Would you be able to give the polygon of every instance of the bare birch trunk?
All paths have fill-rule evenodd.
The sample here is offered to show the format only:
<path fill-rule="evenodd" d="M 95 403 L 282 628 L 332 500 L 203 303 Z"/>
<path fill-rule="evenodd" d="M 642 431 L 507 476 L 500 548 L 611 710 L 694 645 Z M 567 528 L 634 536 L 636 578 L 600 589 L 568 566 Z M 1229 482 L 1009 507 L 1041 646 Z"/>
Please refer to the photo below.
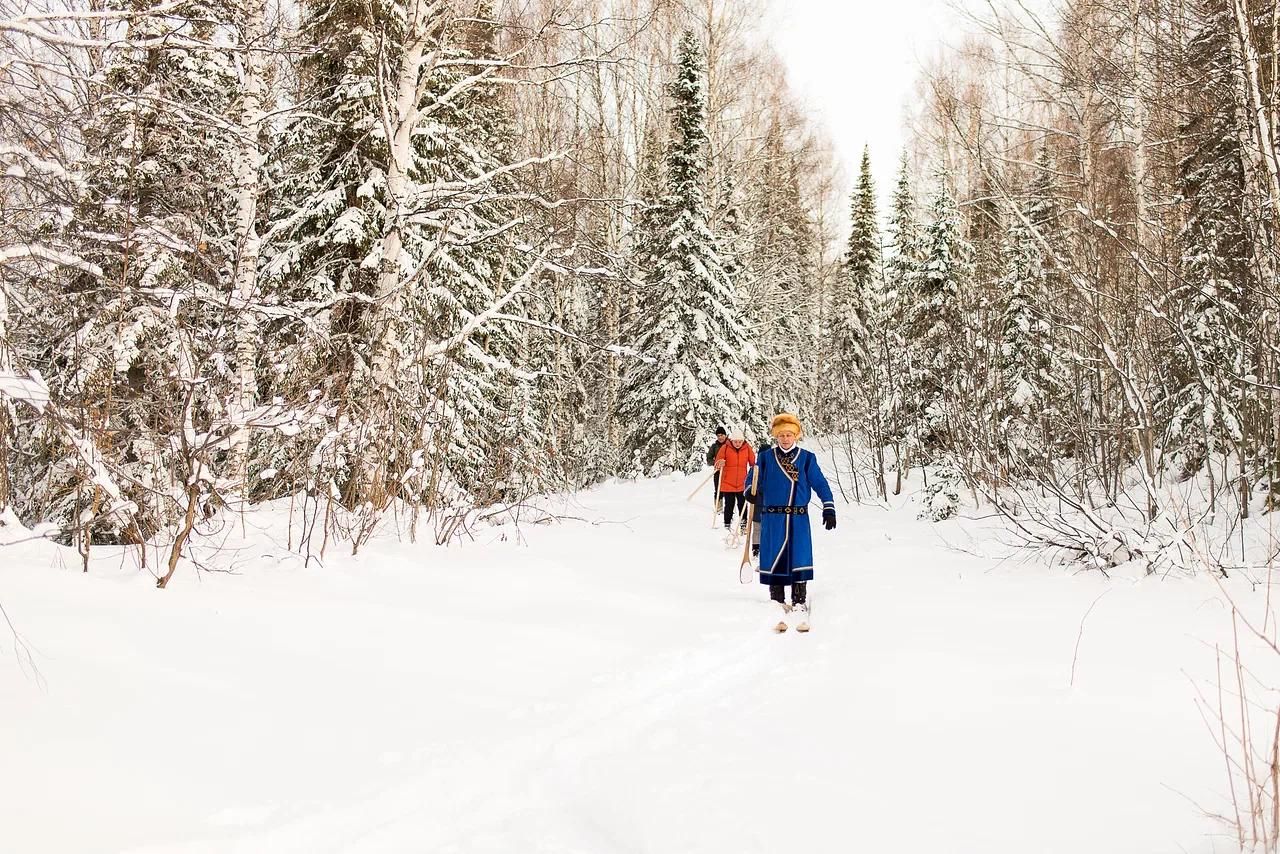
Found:
<path fill-rule="evenodd" d="M 242 423 L 257 404 L 256 362 L 259 334 L 254 306 L 258 296 L 258 264 L 261 242 L 256 223 L 263 157 L 259 142 L 263 113 L 265 14 L 265 0 L 247 0 L 242 8 L 241 43 L 243 49 L 242 87 L 243 95 L 238 129 L 240 149 L 236 169 L 234 190 L 236 253 L 234 276 L 234 289 L 236 309 L 234 334 L 237 371 L 231 415 L 233 424 L 239 425 L 232 436 L 226 474 L 246 497 L 250 491 L 246 471 L 250 433 Z"/>
<path fill-rule="evenodd" d="M 429 22 L 440 4 L 414 0 L 410 3 L 406 39 L 396 80 L 394 111 L 385 121 L 389 147 L 388 165 L 386 178 L 388 217 L 379 251 L 380 262 L 369 328 L 379 331 L 371 361 L 372 379 L 380 389 L 394 384 L 395 371 L 394 356 L 399 344 L 396 326 L 381 320 L 398 317 L 403 301 L 403 276 L 400 266 L 404 224 L 406 214 L 405 205 L 412 154 L 412 136 L 419 119 L 419 82 L 430 31 Z"/>
<path fill-rule="evenodd" d="M 405 35 L 393 88 L 394 102 L 383 104 L 383 126 L 389 146 L 386 180 L 387 219 L 379 248 L 379 264 L 373 302 L 366 313 L 365 326 L 373 341 L 366 375 L 353 377 L 353 385 L 372 405 L 363 414 L 366 425 L 390 426 L 395 420 L 390 410 L 398 379 L 401 328 L 399 322 L 404 302 L 405 277 L 401 262 L 409 198 L 413 135 L 420 120 L 425 75 L 423 69 L 435 63 L 437 53 L 427 49 L 441 21 L 442 0 L 411 0 L 408 8 Z M 371 501 L 379 511 L 388 499 L 385 488 L 386 466 L 392 450 L 385 441 L 375 441 L 361 457 L 361 501 Z"/>
<path fill-rule="evenodd" d="M 1133 116 L 1133 149 L 1135 213 L 1135 242 L 1137 253 L 1142 253 L 1146 244 L 1147 218 L 1147 196 L 1148 156 L 1146 138 L 1146 128 L 1147 122 L 1145 92 L 1143 84 L 1141 53 L 1141 0 L 1132 0 L 1131 60 Z M 1135 278 L 1141 272 L 1135 271 Z"/>
<path fill-rule="evenodd" d="M 1261 281 L 1265 284 L 1277 281 L 1273 252 L 1280 210 L 1280 163 L 1277 158 L 1275 134 L 1277 129 L 1273 121 L 1269 120 L 1269 109 L 1263 90 L 1259 54 L 1253 40 L 1246 0 L 1231 0 L 1231 9 L 1236 26 L 1233 47 L 1239 53 L 1234 57 L 1245 113 L 1244 126 L 1250 129 L 1248 135 L 1243 141 L 1246 179 L 1250 182 L 1267 212 L 1255 236 L 1258 245 L 1255 252 Z M 1273 454 L 1280 454 L 1280 391 L 1273 388 L 1270 393 L 1271 426 Z M 1273 311 L 1270 320 L 1270 341 L 1280 340 L 1280 320 Z M 1273 385 L 1277 383 L 1276 355 L 1274 350 L 1262 358 L 1272 367 L 1270 380 Z"/>
<path fill-rule="evenodd" d="M 11 401 L 6 398 L 0 400 L 0 512 L 4 511 L 11 503 L 11 490 L 10 469 L 8 451 L 15 418 L 15 410 Z M 13 373 L 13 364 L 8 342 L 8 295 L 4 284 L 0 281 L 0 375 Z"/>

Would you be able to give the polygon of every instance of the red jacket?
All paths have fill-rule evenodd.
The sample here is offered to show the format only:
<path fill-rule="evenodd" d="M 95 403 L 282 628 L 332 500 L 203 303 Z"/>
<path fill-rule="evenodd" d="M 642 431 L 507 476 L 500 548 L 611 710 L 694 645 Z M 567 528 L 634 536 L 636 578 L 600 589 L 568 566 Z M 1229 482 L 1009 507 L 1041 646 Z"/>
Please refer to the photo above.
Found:
<path fill-rule="evenodd" d="M 720 492 L 740 492 L 744 491 L 748 469 L 756 463 L 755 451 L 749 442 L 744 441 L 741 448 L 735 449 L 732 441 L 726 441 L 721 447 L 716 456 L 717 461 L 724 460 L 725 465 L 721 473 L 720 484 Z"/>

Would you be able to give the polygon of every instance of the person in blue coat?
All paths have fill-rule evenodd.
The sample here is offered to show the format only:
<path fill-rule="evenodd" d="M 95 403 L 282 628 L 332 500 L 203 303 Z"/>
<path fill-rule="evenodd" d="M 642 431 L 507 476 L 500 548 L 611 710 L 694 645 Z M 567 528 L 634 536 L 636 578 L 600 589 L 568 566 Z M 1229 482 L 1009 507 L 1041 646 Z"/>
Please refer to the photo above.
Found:
<path fill-rule="evenodd" d="M 822 502 L 822 516 L 825 529 L 830 530 L 837 526 L 833 494 L 814 454 L 797 446 L 804 430 L 797 417 L 789 413 L 781 413 L 772 420 L 770 430 L 777 444 L 758 456 L 757 465 L 750 471 L 746 491 L 748 500 L 755 504 L 760 534 L 760 582 L 769 586 L 771 599 L 786 606 L 785 587 L 791 586 L 791 607 L 802 606 L 806 603 L 806 584 L 814 577 L 811 528 L 808 513 L 812 493 L 816 492 Z"/>

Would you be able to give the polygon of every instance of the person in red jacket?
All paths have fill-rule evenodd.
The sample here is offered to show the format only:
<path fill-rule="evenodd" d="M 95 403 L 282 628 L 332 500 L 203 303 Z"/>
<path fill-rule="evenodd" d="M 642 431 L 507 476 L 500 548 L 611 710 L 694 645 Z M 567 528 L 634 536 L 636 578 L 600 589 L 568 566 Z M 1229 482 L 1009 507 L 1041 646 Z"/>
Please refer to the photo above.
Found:
<path fill-rule="evenodd" d="M 740 526 L 746 525 L 744 492 L 748 471 L 756 462 L 755 452 L 751 445 L 745 441 L 743 430 L 734 428 L 728 441 L 722 444 L 716 456 L 715 466 L 720 475 L 720 493 L 724 499 L 724 528 L 729 531 L 736 508 L 740 516 Z"/>

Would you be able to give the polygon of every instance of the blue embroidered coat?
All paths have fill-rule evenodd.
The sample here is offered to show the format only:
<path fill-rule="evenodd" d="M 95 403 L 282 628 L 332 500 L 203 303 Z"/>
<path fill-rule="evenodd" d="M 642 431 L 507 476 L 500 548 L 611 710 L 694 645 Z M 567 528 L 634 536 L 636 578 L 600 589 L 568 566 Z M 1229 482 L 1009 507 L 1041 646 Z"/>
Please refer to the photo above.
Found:
<path fill-rule="evenodd" d="M 812 580 L 813 574 L 812 533 L 807 509 L 804 515 L 794 512 L 797 508 L 808 508 L 812 493 L 816 492 L 823 502 L 823 508 L 834 508 L 833 494 L 814 454 L 796 446 L 788 453 L 775 446 L 762 451 L 748 476 L 747 491 L 756 493 L 756 522 L 760 530 L 760 582 L 767 585 L 780 584 L 786 585 Z"/>

